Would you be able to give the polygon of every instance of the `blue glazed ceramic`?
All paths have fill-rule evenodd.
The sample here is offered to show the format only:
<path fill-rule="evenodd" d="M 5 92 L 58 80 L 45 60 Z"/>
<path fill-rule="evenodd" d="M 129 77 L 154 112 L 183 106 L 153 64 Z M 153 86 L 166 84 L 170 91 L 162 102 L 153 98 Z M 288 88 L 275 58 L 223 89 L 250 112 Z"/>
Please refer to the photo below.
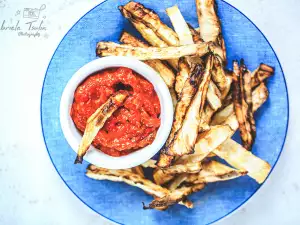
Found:
<path fill-rule="evenodd" d="M 73 26 L 60 43 L 51 60 L 45 77 L 41 99 L 41 119 L 44 138 L 49 155 L 57 171 L 66 184 L 77 197 L 94 211 L 109 219 L 118 223 L 130 225 L 151 224 L 207 224 L 215 222 L 232 212 L 248 200 L 261 186 L 248 177 L 244 177 L 226 182 L 210 184 L 201 192 L 194 194 L 189 198 L 194 202 L 195 207 L 191 210 L 179 205 L 174 206 L 163 212 L 152 210 L 143 211 L 142 202 L 148 203 L 153 199 L 139 189 L 120 183 L 91 180 L 84 175 L 87 164 L 85 161 L 82 165 L 74 165 L 75 154 L 63 136 L 59 120 L 59 108 L 61 95 L 68 81 L 75 72 L 85 64 L 96 58 L 95 53 L 96 43 L 101 40 L 107 40 L 117 41 L 121 32 L 124 29 L 138 36 L 133 28 L 119 13 L 117 6 L 128 1 L 107 0 L 90 11 Z M 267 85 L 270 91 L 270 96 L 267 102 L 256 112 L 257 130 L 257 137 L 253 152 L 257 156 L 267 161 L 274 167 L 282 150 L 287 130 L 288 120 L 288 95 L 283 72 L 275 53 L 263 34 L 246 16 L 230 5 L 222 1 L 217 1 L 223 28 L 223 32 L 227 48 L 228 63 L 235 59 L 244 58 L 250 70 L 254 70 L 261 62 L 274 66 L 276 71 L 274 76 L 268 80 Z M 171 25 L 164 10 L 177 3 L 187 21 L 197 27 L 197 20 L 194 0 L 163 0 L 157 1 L 141 0 L 142 3 L 156 11 L 166 23 Z"/>

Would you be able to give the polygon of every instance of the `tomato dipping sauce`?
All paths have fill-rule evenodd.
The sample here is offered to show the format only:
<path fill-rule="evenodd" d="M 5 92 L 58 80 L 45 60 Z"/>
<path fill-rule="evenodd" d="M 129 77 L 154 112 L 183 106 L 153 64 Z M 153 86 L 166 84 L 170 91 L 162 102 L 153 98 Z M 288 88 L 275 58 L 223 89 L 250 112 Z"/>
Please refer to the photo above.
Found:
<path fill-rule="evenodd" d="M 103 103 L 105 103 L 112 94 L 120 90 L 126 90 L 131 94 L 125 101 L 122 107 L 115 111 L 111 117 L 106 122 L 104 126 L 98 133 L 93 142 L 94 146 L 106 154 L 116 157 L 125 155 L 142 148 L 152 143 L 156 136 L 157 131 L 160 126 L 160 102 L 152 84 L 147 80 L 129 68 L 122 67 L 105 69 L 90 76 L 79 85 L 75 91 L 74 96 L 74 100 L 71 109 L 70 114 L 78 130 L 83 133 L 85 129 L 87 120 Z"/>

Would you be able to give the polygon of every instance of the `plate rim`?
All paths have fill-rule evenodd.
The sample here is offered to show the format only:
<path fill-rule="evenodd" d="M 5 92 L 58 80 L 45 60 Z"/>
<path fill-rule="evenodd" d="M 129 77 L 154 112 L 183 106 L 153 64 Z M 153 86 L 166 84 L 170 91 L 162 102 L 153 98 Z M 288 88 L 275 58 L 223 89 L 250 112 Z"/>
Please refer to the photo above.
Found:
<path fill-rule="evenodd" d="M 227 217 L 237 210 L 242 206 L 248 202 L 261 188 L 264 184 L 269 178 L 281 157 L 283 151 L 285 146 L 286 141 L 289 128 L 290 115 L 290 111 L 289 96 L 287 84 L 286 79 L 283 68 L 279 59 L 273 47 L 270 42 L 265 35 L 257 25 L 247 16 L 237 8 L 231 4 L 224 0 L 219 0 L 231 7 L 238 12 L 244 16 L 262 35 L 270 47 L 275 56 L 276 59 L 282 72 L 285 90 L 286 90 L 287 110 L 287 119 L 285 133 L 282 145 L 279 153 L 276 160 L 267 177 L 263 183 L 257 187 L 257 189 L 247 198 L 243 201 L 236 207 L 228 212 L 228 213 L 217 219 L 205 225 L 213 224 Z M 46 70 L 43 81 L 40 100 L 40 120 L 42 133 L 45 146 L 51 162 L 59 176 L 71 192 L 85 205 L 93 211 L 108 220 L 114 223 L 122 225 L 122 223 L 118 222 L 111 218 L 110 218 L 95 210 L 73 191 L 62 176 L 55 165 L 52 158 L 47 146 L 46 139 L 44 134 L 43 119 L 42 111 L 44 87 L 48 71 L 54 56 L 63 41 L 69 33 L 79 22 L 83 18 L 93 10 L 109 0 L 104 0 L 93 7 L 81 16 L 70 28 L 65 34 L 57 46 L 53 53 Z"/>

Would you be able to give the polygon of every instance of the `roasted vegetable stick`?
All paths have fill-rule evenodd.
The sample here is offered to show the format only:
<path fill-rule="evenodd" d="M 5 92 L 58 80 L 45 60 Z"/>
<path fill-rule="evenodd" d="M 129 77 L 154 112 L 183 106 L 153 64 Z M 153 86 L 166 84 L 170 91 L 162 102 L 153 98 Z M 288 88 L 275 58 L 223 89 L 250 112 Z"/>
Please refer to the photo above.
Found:
<path fill-rule="evenodd" d="M 193 28 L 193 26 L 188 23 L 187 23 L 189 27 L 190 31 L 191 32 L 194 43 L 198 43 L 205 42 L 201 39 L 200 34 L 197 30 Z"/>
<path fill-rule="evenodd" d="M 134 18 L 142 22 L 154 31 L 157 35 L 159 37 L 169 45 L 174 46 L 179 46 L 179 40 L 176 33 L 170 28 L 160 20 L 159 16 L 152 10 L 148 9 L 141 4 L 136 2 L 132 1 L 123 6 L 125 10 L 129 11 L 131 13 Z"/>
<path fill-rule="evenodd" d="M 132 172 L 139 175 L 140 176 L 144 178 L 145 178 L 144 171 L 143 172 L 143 167 L 141 166 L 137 166 L 132 168 L 131 167 Z"/>
<path fill-rule="evenodd" d="M 220 98 L 219 90 L 218 89 L 213 82 L 210 82 L 208 87 L 207 96 L 208 102 L 212 109 L 216 111 L 218 109 L 222 106 L 222 104 Z"/>
<path fill-rule="evenodd" d="M 161 169 L 158 168 L 154 170 L 153 174 L 153 178 L 156 184 L 161 185 L 165 184 L 166 183 L 174 178 L 174 175 L 170 174 L 167 174 Z M 166 156 L 168 156 L 167 154 Z"/>
<path fill-rule="evenodd" d="M 181 45 L 195 44 L 194 43 L 193 38 L 190 30 L 181 13 L 177 5 L 174 6 L 167 9 L 166 10 L 166 11 L 171 21 L 175 31 L 179 39 L 180 46 Z"/>
<path fill-rule="evenodd" d="M 102 57 L 103 56 L 122 56 L 133 57 L 141 60 L 162 59 L 166 59 L 179 58 L 183 56 L 196 55 L 200 57 L 208 53 L 209 51 L 209 44 L 205 43 L 195 44 L 176 47 L 167 47 L 163 48 L 151 47 L 146 48 L 134 47 L 127 45 L 123 45 L 117 44 L 113 42 L 99 42 L 97 45 L 97 49 L 96 51 L 98 56 Z"/>
<path fill-rule="evenodd" d="M 248 144 L 246 148 L 250 150 L 252 150 L 251 149 L 256 137 L 256 126 L 253 113 L 254 113 L 253 108 L 252 94 L 251 79 L 251 74 L 244 64 L 242 66 L 242 71 L 243 75 L 241 80 L 242 82 L 244 94 L 244 98 L 245 102 L 242 102 L 248 107 L 245 107 L 246 111 L 245 113 L 246 115 L 247 121 L 250 127 L 246 129 L 248 129 L 249 130 L 251 138 L 251 142 Z"/>
<path fill-rule="evenodd" d="M 226 60 L 226 52 L 225 43 L 222 36 L 220 20 L 219 19 L 216 12 L 217 7 L 216 6 L 215 0 L 196 0 L 196 4 L 197 12 L 201 38 L 206 42 L 211 41 L 216 43 L 221 47 L 222 51 L 219 56 L 224 60 L 224 63 Z"/>
<path fill-rule="evenodd" d="M 199 128 L 199 133 L 201 133 L 205 131 L 209 130 L 210 126 L 210 122 L 212 117 L 216 110 L 213 109 L 208 102 L 207 102 L 204 108 L 204 110 L 201 116 Z"/>
<path fill-rule="evenodd" d="M 135 187 L 137 187 L 141 189 L 147 193 L 157 198 L 161 198 L 167 195 L 170 195 L 171 192 L 167 189 L 155 184 L 151 181 L 142 177 L 139 175 L 127 170 L 111 170 L 98 167 L 97 167 L 93 165 L 89 165 L 86 172 L 86 176 L 93 179 L 98 180 L 108 180 L 116 182 L 123 182 Z M 188 202 L 187 207 L 190 207 L 190 204 Z M 180 202 L 178 203 L 180 204 L 184 204 L 186 203 Z"/>
<path fill-rule="evenodd" d="M 191 162 L 193 163 L 181 164 L 175 165 L 168 167 L 170 168 L 164 169 L 163 168 L 163 172 L 167 174 L 172 174 L 189 173 L 196 173 L 200 171 L 201 169 L 201 163 L 199 162 Z"/>
<path fill-rule="evenodd" d="M 179 60 L 178 65 L 178 72 L 176 76 L 175 89 L 177 96 L 180 96 L 181 93 L 185 84 L 185 83 L 190 76 L 190 72 L 191 72 L 190 66 L 188 63 L 186 58 L 185 57 L 181 57 Z"/>
<path fill-rule="evenodd" d="M 199 73 L 203 73 L 202 79 L 198 89 L 188 109 L 184 120 L 182 126 L 178 131 L 174 137 L 173 141 L 171 142 L 166 151 L 168 155 L 176 156 L 180 156 L 192 153 L 197 138 L 201 115 L 203 111 L 208 87 L 210 81 L 212 64 L 212 56 L 210 55 L 207 59 L 204 74 L 202 66 L 198 65 L 194 69 Z"/>
<path fill-rule="evenodd" d="M 153 209 L 164 210 L 170 206 L 175 204 L 181 201 L 185 200 L 186 197 L 191 194 L 198 191 L 202 190 L 205 186 L 204 184 L 197 184 L 187 187 L 182 187 L 173 191 L 168 195 L 162 198 L 158 198 L 152 201 L 149 205 L 150 206 L 143 206 L 143 209 Z"/>
<path fill-rule="evenodd" d="M 194 96 L 197 91 L 201 78 L 201 73 L 197 70 L 192 70 L 190 77 L 189 77 L 185 83 L 178 100 L 175 111 L 173 125 L 172 124 L 172 129 L 169 136 L 167 141 L 166 142 L 166 146 L 168 146 L 172 141 L 176 132 L 181 128 L 183 122 L 188 108 Z M 179 61 L 179 70 L 181 70 L 182 64 L 187 63 L 181 61 L 185 61 L 185 58 L 181 58 Z M 186 70 L 189 70 L 188 65 L 187 66 Z"/>
<path fill-rule="evenodd" d="M 147 168 L 156 168 L 157 167 L 156 164 L 156 160 L 153 160 L 151 159 L 145 162 L 146 163 L 141 164 L 142 167 Z"/>
<path fill-rule="evenodd" d="M 261 83 L 259 86 L 252 91 L 253 110 L 254 112 L 267 100 L 268 96 L 269 95 L 268 90 L 264 83 Z M 212 125 L 218 125 L 224 123 L 224 122 L 230 115 L 234 113 L 234 108 L 233 103 L 231 103 L 223 109 L 215 114 L 213 117 L 211 124 Z"/>
<path fill-rule="evenodd" d="M 241 67 L 239 67 L 238 62 L 234 60 L 233 65 L 233 100 L 236 117 L 239 123 L 240 132 L 243 145 L 246 149 L 251 150 L 255 137 L 255 123 L 253 118 L 251 88 L 251 75 L 245 67 L 242 61 L 241 63 Z M 249 100 L 251 103 L 251 109 L 249 106 L 246 99 L 247 91 L 249 96 Z"/>
<path fill-rule="evenodd" d="M 147 60 L 149 61 L 145 61 L 145 63 L 152 67 L 155 70 L 159 73 L 169 88 L 173 88 L 174 86 L 175 79 L 175 75 L 173 71 L 165 64 L 162 61 L 158 60 Z M 128 33 L 129 32 L 123 31 L 120 37 L 120 42 L 130 45 L 134 47 L 143 47 L 145 48 L 150 46 L 137 38 Z"/>
<path fill-rule="evenodd" d="M 237 178 L 241 176 L 247 175 L 247 171 L 243 170 L 237 170 L 227 166 L 217 161 L 212 160 L 205 163 L 203 163 L 203 167 L 201 171 L 199 173 L 193 174 L 188 175 L 187 179 L 185 179 L 185 182 L 190 183 L 196 184 L 201 183 L 210 183 L 214 182 L 225 181 Z"/>
<path fill-rule="evenodd" d="M 264 181 L 267 177 L 271 169 L 271 167 L 268 163 L 257 157 L 250 152 L 248 151 L 239 144 L 234 141 L 230 139 L 224 142 L 224 143 L 214 150 L 214 153 L 221 158 L 234 167 L 241 170 L 245 170 L 248 171 L 248 175 L 254 179 L 259 183 L 263 183 Z"/>
<path fill-rule="evenodd" d="M 212 79 L 214 82 L 218 87 L 221 93 L 221 95 L 220 97 L 222 101 L 227 95 L 229 93 L 232 81 L 232 78 L 229 76 L 227 76 L 225 70 L 224 70 L 222 61 L 220 57 L 216 56 L 214 58 L 214 66 L 212 75 Z"/>
<path fill-rule="evenodd" d="M 157 36 L 153 30 L 141 22 L 134 19 L 130 12 L 129 12 L 123 8 L 125 7 L 120 6 L 119 9 L 122 14 L 125 18 L 129 20 L 142 36 L 145 40 L 153 46 L 158 47 L 166 47 L 169 45 L 166 43 L 158 37 Z M 176 59 L 170 59 L 166 61 L 176 70 L 178 69 L 178 60 Z"/>
<path fill-rule="evenodd" d="M 201 161 L 205 158 L 217 147 L 221 144 L 228 139 L 230 139 L 233 134 L 235 133 L 235 129 L 238 125 L 237 123 L 233 129 L 230 125 L 222 125 L 211 127 L 210 130 L 204 132 L 200 134 L 194 148 L 194 155 L 198 155 L 199 157 L 199 161 Z"/>
<path fill-rule="evenodd" d="M 83 159 L 84 154 L 85 155 L 93 141 L 99 131 L 104 125 L 107 120 L 124 102 L 128 96 L 128 92 L 118 92 L 110 97 L 106 102 L 102 105 L 88 118 L 86 127 L 84 133 L 83 137 L 80 144 L 75 162 L 74 161 L 75 164 L 82 163 Z"/>
<path fill-rule="evenodd" d="M 175 178 L 169 185 L 168 188 L 170 191 L 174 191 L 175 190 L 184 182 L 188 179 L 189 175 L 190 174 L 183 173 L 185 174 L 180 174 L 176 177 Z"/>
<path fill-rule="evenodd" d="M 253 72 L 251 76 L 252 78 L 251 84 L 252 88 L 257 86 L 258 85 L 266 79 L 270 77 L 274 74 L 274 68 L 268 65 L 261 63 L 259 67 L 254 71 Z"/>

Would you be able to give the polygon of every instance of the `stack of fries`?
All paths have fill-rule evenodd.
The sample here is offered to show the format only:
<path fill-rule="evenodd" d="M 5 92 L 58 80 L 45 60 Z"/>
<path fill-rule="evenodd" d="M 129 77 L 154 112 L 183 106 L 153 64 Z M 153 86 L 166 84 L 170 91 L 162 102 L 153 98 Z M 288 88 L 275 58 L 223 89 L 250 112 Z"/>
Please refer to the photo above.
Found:
<path fill-rule="evenodd" d="M 227 64 L 225 43 L 222 34 L 220 21 L 217 15 L 217 8 L 214 0 L 195 0 L 200 28 L 196 29 L 186 23 L 177 6 L 170 7 L 166 11 L 172 23 L 174 30 L 164 24 L 156 13 L 139 3 L 132 1 L 123 6 L 119 6 L 120 11 L 132 24 L 148 43 L 140 40 L 124 30 L 120 38 L 121 44 L 110 42 L 98 42 L 96 51 L 98 56 L 123 56 L 134 57 L 143 61 L 159 73 L 169 88 L 174 103 L 175 113 L 172 129 L 158 160 L 150 160 L 143 164 L 132 169 L 120 170 L 110 170 L 90 165 L 87 169 L 86 175 L 91 178 L 99 180 L 109 180 L 117 182 L 123 182 L 142 189 L 148 194 L 153 196 L 154 200 L 147 206 L 144 205 L 143 209 L 153 209 L 164 210 L 175 204 L 180 204 L 189 208 L 193 208 L 193 203 L 187 199 L 188 195 L 203 189 L 207 183 L 225 181 L 248 175 L 259 183 L 263 183 L 269 173 L 271 168 L 269 164 L 251 153 L 251 148 L 255 139 L 256 128 L 253 113 L 268 99 L 268 90 L 264 83 L 265 79 L 273 75 L 274 69 L 267 65 L 261 63 L 255 71 L 250 72 L 243 61 L 233 63 L 233 71 L 224 68 Z M 241 145 L 231 139 L 232 135 L 239 129 L 243 144 Z M 144 177 L 144 168 L 153 168 L 153 181 Z M 216 161 L 218 157 L 226 161 L 231 167 Z"/>

